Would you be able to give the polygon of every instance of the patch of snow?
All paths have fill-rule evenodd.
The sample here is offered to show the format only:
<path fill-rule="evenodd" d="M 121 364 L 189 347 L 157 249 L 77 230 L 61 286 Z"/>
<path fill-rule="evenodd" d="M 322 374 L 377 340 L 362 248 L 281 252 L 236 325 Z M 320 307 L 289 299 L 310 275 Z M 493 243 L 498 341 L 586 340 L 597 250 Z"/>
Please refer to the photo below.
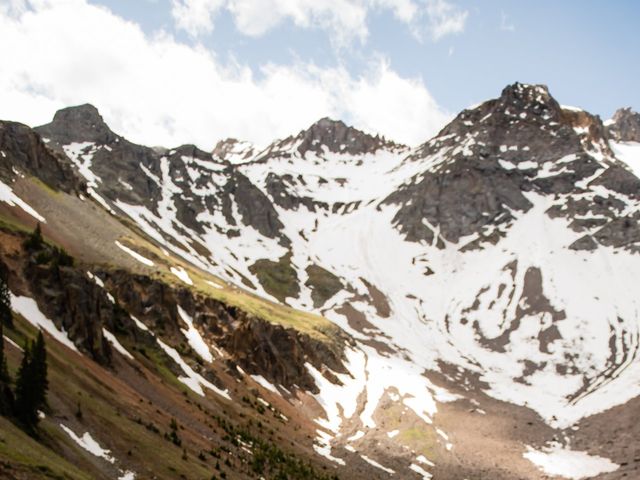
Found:
<path fill-rule="evenodd" d="M 209 280 L 207 280 L 206 283 L 211 286 L 218 289 L 222 289 L 225 288 L 221 285 L 217 283 L 213 282 Z"/>
<path fill-rule="evenodd" d="M 113 334 L 104 328 L 102 330 L 104 336 L 111 345 L 121 354 L 127 358 L 134 360 L 134 358 L 124 347 Z"/>
<path fill-rule="evenodd" d="M 19 350 L 19 351 L 23 351 L 25 350 L 21 347 L 15 342 L 10 338 L 5 335 L 3 335 L 4 340 L 15 348 Z"/>
<path fill-rule="evenodd" d="M 180 306 L 177 307 L 180 318 L 187 324 L 187 329 L 181 329 L 189 344 L 202 359 L 209 363 L 213 362 L 213 357 L 209 348 L 199 332 L 194 325 L 192 317 L 187 314 Z"/>
<path fill-rule="evenodd" d="M 162 350 L 180 366 L 185 376 L 178 377 L 178 380 L 184 384 L 200 396 L 204 396 L 203 386 L 210 390 L 227 399 L 232 400 L 227 390 L 222 390 L 210 382 L 205 379 L 199 374 L 194 371 L 182 358 L 176 350 L 158 339 L 158 343 Z"/>
<path fill-rule="evenodd" d="M 279 394 L 279 392 L 277 388 L 271 383 L 262 376 L 260 375 L 251 375 L 251 378 L 263 387 L 268 390 L 274 393 Z"/>
<path fill-rule="evenodd" d="M 180 266 L 181 267 L 170 267 L 170 269 L 171 273 L 175 275 L 177 277 L 182 281 L 188 285 L 193 286 L 193 282 L 190 277 L 188 273 L 184 268 Z"/>
<path fill-rule="evenodd" d="M 435 466 L 435 464 L 424 456 L 425 455 L 420 455 L 416 457 L 416 461 L 427 465 L 433 467 Z"/>
<path fill-rule="evenodd" d="M 392 475 L 395 474 L 395 471 L 382 465 L 374 460 L 362 454 L 361 453 L 361 458 L 371 465 L 388 473 Z"/>
<path fill-rule="evenodd" d="M 396 436 L 401 432 L 397 429 L 389 432 L 387 432 L 387 436 L 390 438 L 394 438 Z"/>
<path fill-rule="evenodd" d="M 102 448 L 98 442 L 94 440 L 89 432 L 85 432 L 82 437 L 78 437 L 71 429 L 61 423 L 60 426 L 69 436 L 73 440 L 82 448 L 93 455 L 104 459 L 110 463 L 115 463 L 115 459 L 110 455 L 110 451 Z"/>
<path fill-rule="evenodd" d="M 434 477 L 433 476 L 423 468 L 420 466 L 412 463 L 409 468 L 413 471 L 422 476 L 423 480 L 429 480 Z"/>
<path fill-rule="evenodd" d="M 313 445 L 314 450 L 320 455 L 328 459 L 333 462 L 343 466 L 346 464 L 345 461 L 339 458 L 335 457 L 331 454 L 331 450 L 330 441 L 332 440 L 332 436 L 326 432 L 322 430 L 316 430 L 318 435 Z"/>
<path fill-rule="evenodd" d="M 118 480 L 135 480 L 136 476 L 134 472 L 128 471 L 123 471 L 125 472 L 121 472 L 121 474 L 118 478 Z"/>
<path fill-rule="evenodd" d="M 104 282 L 96 275 L 89 271 L 87 271 L 87 276 L 92 280 L 100 287 L 104 289 L 105 287 Z"/>
<path fill-rule="evenodd" d="M 11 293 L 11 303 L 12 309 L 24 317 L 30 323 L 45 331 L 58 341 L 74 351 L 78 352 L 77 348 L 69 338 L 65 331 L 60 331 L 53 322 L 42 314 L 34 300 L 28 297 L 22 296 L 16 296 Z"/>
<path fill-rule="evenodd" d="M 130 315 L 130 317 L 134 322 L 139 329 L 145 331 L 149 331 L 148 327 L 142 322 L 138 319 L 132 315 Z"/>
<path fill-rule="evenodd" d="M 46 223 L 46 219 L 41 215 L 34 209 L 29 205 L 17 196 L 13 191 L 11 187 L 0 181 L 0 201 L 7 203 L 11 206 L 17 206 L 33 217 L 37 219 L 40 223 Z"/>
<path fill-rule="evenodd" d="M 574 451 L 564 447 L 557 442 L 553 442 L 550 446 L 537 450 L 529 446 L 523 456 L 537 466 L 540 470 L 546 474 L 576 480 L 593 477 L 605 473 L 609 473 L 617 470 L 620 466 L 601 456 L 590 455 L 586 452 L 580 451 Z"/>
<path fill-rule="evenodd" d="M 122 244 L 116 240 L 115 243 L 118 247 L 138 261 L 143 264 L 150 267 L 154 266 L 154 262 L 141 255 L 133 250 Z"/>

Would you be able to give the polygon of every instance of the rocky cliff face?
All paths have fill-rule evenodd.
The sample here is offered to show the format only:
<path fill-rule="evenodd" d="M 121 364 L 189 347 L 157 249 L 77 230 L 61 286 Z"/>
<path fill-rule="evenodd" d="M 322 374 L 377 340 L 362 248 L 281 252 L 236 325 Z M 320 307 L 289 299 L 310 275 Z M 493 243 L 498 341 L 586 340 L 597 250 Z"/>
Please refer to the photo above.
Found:
<path fill-rule="evenodd" d="M 41 137 L 30 128 L 24 125 L 13 122 L 0 121 L 0 179 L 7 181 L 14 179 L 20 174 L 26 174 L 36 177 L 52 188 L 69 192 L 82 191 L 83 185 L 79 180 L 64 157 L 55 154 L 47 148 Z"/>
<path fill-rule="evenodd" d="M 180 330 L 184 325 L 177 308 L 182 308 L 193 320 L 194 324 L 209 344 L 217 345 L 227 353 L 227 361 L 232 365 L 239 365 L 247 373 L 261 376 L 274 385 L 280 385 L 291 391 L 301 388 L 307 391 L 318 391 L 313 379 L 304 366 L 308 362 L 322 372 L 328 368 L 337 372 L 345 373 L 342 349 L 338 343 L 332 347 L 294 329 L 275 325 L 232 306 L 205 296 L 196 294 L 186 288 L 176 288 L 146 276 L 134 275 L 124 271 L 102 271 L 97 274 L 104 279 L 106 287 L 128 312 L 140 319 L 153 331 L 171 338 L 182 337 Z M 347 342 L 346 336 L 341 342 Z"/>

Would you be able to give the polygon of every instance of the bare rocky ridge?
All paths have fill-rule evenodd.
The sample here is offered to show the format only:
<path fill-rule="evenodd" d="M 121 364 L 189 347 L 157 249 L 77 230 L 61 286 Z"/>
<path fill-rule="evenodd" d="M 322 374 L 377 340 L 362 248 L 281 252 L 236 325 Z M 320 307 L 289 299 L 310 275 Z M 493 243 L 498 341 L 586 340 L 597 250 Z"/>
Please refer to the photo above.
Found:
<path fill-rule="evenodd" d="M 303 155 L 307 152 L 313 151 L 322 154 L 325 147 L 329 152 L 356 155 L 370 153 L 374 153 L 381 148 L 393 146 L 401 146 L 388 141 L 383 137 L 370 135 L 348 126 L 344 122 L 333 120 L 329 118 L 324 118 L 316 122 L 309 128 L 299 133 L 296 139 L 300 141 L 297 151 Z"/>

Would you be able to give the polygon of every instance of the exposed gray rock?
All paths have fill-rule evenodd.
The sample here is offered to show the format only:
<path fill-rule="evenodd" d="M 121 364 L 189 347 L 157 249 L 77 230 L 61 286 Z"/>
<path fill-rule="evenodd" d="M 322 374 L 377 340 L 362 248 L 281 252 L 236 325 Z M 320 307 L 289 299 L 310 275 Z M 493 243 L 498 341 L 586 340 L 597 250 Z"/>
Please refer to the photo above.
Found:
<path fill-rule="evenodd" d="M 629 141 L 640 142 L 640 114 L 631 110 L 630 108 L 621 108 L 616 111 L 612 119 L 613 122 L 607 126 L 607 131 L 611 138 L 617 141 Z"/>
<path fill-rule="evenodd" d="M 73 171 L 67 159 L 61 155 L 57 155 L 46 147 L 40 136 L 27 126 L 19 123 L 0 121 L 0 162 L 0 179 L 7 181 L 16 177 L 16 171 L 38 178 L 53 189 L 68 192 L 84 190 L 84 184 Z"/>

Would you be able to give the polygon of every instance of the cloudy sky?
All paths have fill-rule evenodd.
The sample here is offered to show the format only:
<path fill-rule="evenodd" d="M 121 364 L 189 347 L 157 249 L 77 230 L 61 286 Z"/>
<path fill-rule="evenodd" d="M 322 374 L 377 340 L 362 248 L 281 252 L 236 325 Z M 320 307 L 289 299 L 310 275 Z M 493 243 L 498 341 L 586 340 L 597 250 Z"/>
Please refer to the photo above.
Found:
<path fill-rule="evenodd" d="M 233 137 L 252 141 L 260 145 L 298 131 L 324 116 L 339 118 L 366 131 L 378 132 L 403 143 L 417 144 L 431 137 L 459 110 L 497 95 L 506 84 L 516 81 L 547 84 L 560 103 L 580 106 L 607 119 L 620 105 L 640 109 L 640 77 L 639 46 L 640 3 L 633 0 L 610 2 L 592 0 L 516 2 L 505 0 L 0 0 L 0 117 L 35 125 L 48 122 L 58 108 L 88 102 L 97 106 L 114 130 L 141 144 L 171 146 L 190 142 L 209 150 L 220 138 Z"/>

